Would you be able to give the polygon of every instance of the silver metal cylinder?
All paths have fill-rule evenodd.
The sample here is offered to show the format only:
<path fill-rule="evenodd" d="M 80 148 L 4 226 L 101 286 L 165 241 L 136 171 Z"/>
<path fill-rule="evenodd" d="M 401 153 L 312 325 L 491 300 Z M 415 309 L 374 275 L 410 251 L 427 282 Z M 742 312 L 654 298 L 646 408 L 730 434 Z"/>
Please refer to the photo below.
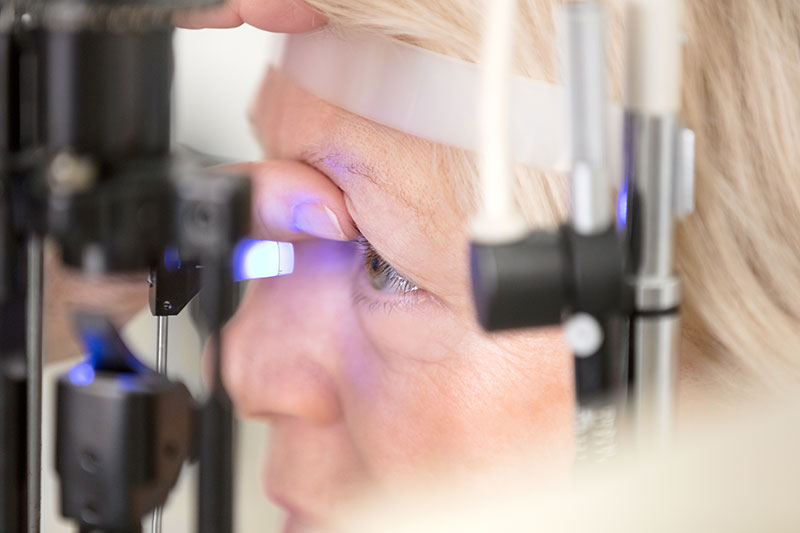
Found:
<path fill-rule="evenodd" d="M 168 326 L 168 316 L 157 316 L 157 331 L 156 368 L 159 373 L 166 375 L 167 371 Z"/>
<path fill-rule="evenodd" d="M 607 119 L 608 107 L 606 87 L 605 26 L 606 22 L 605 9 L 595 2 L 568 4 L 564 6 L 563 24 L 564 74 L 567 90 L 567 122 L 569 126 L 569 146 L 571 159 L 572 207 L 572 225 L 578 233 L 588 235 L 603 232 L 612 224 L 610 179 L 608 167 Z"/>
<path fill-rule="evenodd" d="M 674 271 L 674 237 L 677 143 L 678 124 L 675 115 L 647 115 L 628 113 L 625 118 L 627 195 L 626 246 L 626 281 L 632 313 L 629 325 L 629 342 L 633 376 L 631 405 L 637 443 L 644 452 L 669 446 L 674 422 L 678 370 L 680 283 Z"/>
<path fill-rule="evenodd" d="M 648 278 L 651 285 L 661 280 L 667 285 L 674 276 L 674 203 L 676 168 L 677 118 L 673 115 L 648 116 L 635 113 L 627 113 L 625 117 L 627 196 L 627 222 L 626 231 L 628 247 L 627 273 L 635 282 Z"/>
<path fill-rule="evenodd" d="M 680 319 L 677 312 L 668 316 L 648 317 L 638 317 L 633 320 L 631 326 L 631 337 L 636 375 L 633 388 L 634 405 L 635 437 L 640 450 L 654 452 L 666 450 L 670 444 L 674 426 L 678 377 L 678 352 L 680 328 Z"/>
<path fill-rule="evenodd" d="M 157 316 L 156 365 L 157 371 L 163 375 L 167 375 L 167 360 L 168 338 L 168 316 Z M 154 511 L 151 516 L 151 533 L 161 533 L 161 529 L 163 508 L 159 506 Z"/>
<path fill-rule="evenodd" d="M 162 516 L 163 508 L 159 506 L 153 512 L 151 516 L 151 533 L 161 533 Z"/>
<path fill-rule="evenodd" d="M 42 339 L 43 285 L 43 241 L 40 236 L 31 235 L 28 242 L 27 265 L 28 284 L 26 299 L 26 340 L 28 393 L 27 398 L 27 429 L 28 433 L 27 452 L 28 471 L 27 480 L 27 496 L 28 504 L 27 511 L 28 533 L 36 533 L 40 532 L 41 502 L 42 390 L 42 372 L 43 360 Z"/>

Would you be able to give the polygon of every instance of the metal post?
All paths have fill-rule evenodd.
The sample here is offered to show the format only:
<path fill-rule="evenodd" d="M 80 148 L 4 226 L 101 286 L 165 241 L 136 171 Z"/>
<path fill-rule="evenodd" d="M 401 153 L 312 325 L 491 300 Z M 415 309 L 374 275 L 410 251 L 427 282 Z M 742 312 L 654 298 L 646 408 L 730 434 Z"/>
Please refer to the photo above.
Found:
<path fill-rule="evenodd" d="M 27 459 L 28 506 L 27 511 L 28 533 L 40 533 L 41 498 L 41 436 L 42 414 L 42 366 L 43 362 L 42 343 L 43 265 L 43 240 L 41 236 L 31 234 L 28 241 L 28 280 L 26 310 L 26 341 L 27 363 L 28 398 L 27 424 L 28 428 Z"/>
<path fill-rule="evenodd" d="M 157 371 L 162 374 L 166 375 L 167 371 L 168 323 L 169 316 L 157 316 L 157 340 L 156 363 Z"/>
<path fill-rule="evenodd" d="M 610 176 L 607 163 L 608 155 L 608 132 L 607 121 L 608 103 L 606 94 L 605 13 L 603 7 L 593 2 L 567 4 L 563 11 L 565 62 L 564 67 L 568 101 L 567 112 L 571 166 L 571 196 L 572 202 L 571 223 L 576 232 L 583 235 L 591 235 L 606 232 L 612 224 Z"/>
<path fill-rule="evenodd" d="M 572 209 L 570 222 L 572 230 L 578 235 L 600 239 L 611 232 L 613 224 L 608 145 L 608 111 L 605 43 L 606 15 L 604 7 L 595 2 L 567 3 L 563 8 L 563 30 L 564 74 L 566 85 Z M 606 308 L 602 314 L 580 311 L 569 318 L 565 324 L 566 337 L 575 354 L 575 375 L 578 404 L 576 411 L 576 458 L 578 463 L 599 463 L 613 459 L 617 452 L 619 404 L 623 380 L 621 375 L 611 378 L 615 374 L 621 374 L 624 368 L 623 353 L 617 342 L 621 331 L 620 321 L 610 318 L 620 311 L 614 308 L 612 315 Z M 597 383 L 604 383 L 601 394 Z M 607 242 L 615 242 L 612 235 Z"/>
<path fill-rule="evenodd" d="M 626 117 L 626 144 L 629 148 L 628 161 L 628 224 L 626 229 L 628 246 L 627 280 L 635 312 L 630 321 L 629 337 L 633 375 L 633 413 L 640 444 L 645 451 L 667 447 L 672 432 L 678 372 L 679 310 L 681 295 L 680 281 L 674 271 L 674 211 L 673 207 L 677 135 L 677 121 L 674 115 L 649 115 L 628 113 Z"/>
<path fill-rule="evenodd" d="M 626 243 L 627 253 L 626 278 L 631 310 L 628 336 L 631 368 L 632 412 L 640 450 L 644 453 L 668 449 L 673 431 L 677 380 L 681 290 L 680 281 L 675 271 L 675 246 L 674 225 L 678 206 L 684 203 L 675 195 L 681 188 L 678 142 L 680 133 L 678 118 L 681 100 L 680 0 L 626 0 L 625 5 L 626 60 L 625 111 Z"/>
<path fill-rule="evenodd" d="M 156 355 L 156 367 L 158 372 L 164 375 L 167 375 L 167 360 L 168 338 L 168 316 L 157 316 L 157 332 Z M 161 524 L 163 507 L 159 506 L 153 511 L 151 522 L 151 533 L 161 533 Z"/>

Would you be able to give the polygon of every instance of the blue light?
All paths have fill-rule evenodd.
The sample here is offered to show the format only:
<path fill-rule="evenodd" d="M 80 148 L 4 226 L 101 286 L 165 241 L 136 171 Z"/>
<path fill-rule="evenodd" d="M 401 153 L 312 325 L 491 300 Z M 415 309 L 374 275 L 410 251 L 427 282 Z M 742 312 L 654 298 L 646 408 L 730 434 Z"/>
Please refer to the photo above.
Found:
<path fill-rule="evenodd" d="M 171 272 L 181 268 L 181 260 L 177 248 L 170 246 L 165 249 L 164 256 L 164 263 L 166 270 Z"/>
<path fill-rule="evenodd" d="M 93 331 L 88 331 L 83 334 L 84 344 L 87 350 L 88 362 L 85 364 L 88 364 L 93 368 L 100 366 L 104 354 L 106 350 L 106 342 L 102 335 Z"/>
<path fill-rule="evenodd" d="M 273 277 L 292 273 L 294 265 L 294 252 L 292 243 L 262 240 L 245 240 L 238 244 L 233 255 L 233 274 L 236 281 Z"/>
<path fill-rule="evenodd" d="M 80 332 L 87 351 L 87 357 L 86 364 L 95 370 L 102 370 L 118 372 L 127 372 L 140 374 L 152 371 L 134 356 L 119 338 L 108 338 L 103 332 L 86 328 Z"/>
<path fill-rule="evenodd" d="M 68 378 L 73 384 L 81 386 L 86 386 L 92 383 L 95 377 L 95 371 L 89 362 L 82 362 L 70 369 L 68 373 Z"/>
<path fill-rule="evenodd" d="M 626 177 L 618 193 L 617 200 L 617 227 L 618 231 L 622 231 L 626 228 L 627 222 L 628 198 L 628 180 Z"/>

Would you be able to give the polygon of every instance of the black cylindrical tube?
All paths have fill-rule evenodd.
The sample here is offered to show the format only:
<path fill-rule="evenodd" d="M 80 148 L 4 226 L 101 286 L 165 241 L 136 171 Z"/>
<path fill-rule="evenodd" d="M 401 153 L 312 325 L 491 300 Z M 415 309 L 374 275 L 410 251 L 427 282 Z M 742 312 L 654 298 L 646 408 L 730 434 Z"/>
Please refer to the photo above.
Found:
<path fill-rule="evenodd" d="M 203 285 L 206 298 L 203 303 L 207 322 L 210 327 L 210 339 L 213 378 L 210 394 L 202 409 L 200 423 L 198 501 L 198 533 L 233 533 L 233 449 L 234 419 L 231 402 L 225 390 L 222 378 L 222 327 L 227 317 L 231 295 L 229 279 L 233 278 L 223 256 L 215 258 L 206 258 L 203 275 Z"/>
<path fill-rule="evenodd" d="M 40 103 L 40 135 L 48 154 L 55 156 L 47 174 L 51 186 L 47 218 L 48 230 L 60 244 L 65 263 L 93 272 L 131 271 L 153 266 L 171 235 L 166 231 L 169 199 L 170 105 L 173 62 L 171 27 L 156 25 L 133 30 L 95 29 L 68 30 L 50 29 L 39 34 L 41 53 L 39 67 Z M 54 164 L 64 160 L 84 165 L 78 172 L 63 171 L 63 165 Z"/>
<path fill-rule="evenodd" d="M 137 32 L 87 31 L 47 31 L 41 35 L 45 57 L 40 66 L 40 80 L 43 86 L 42 96 L 41 129 L 45 145 L 52 151 L 67 149 L 105 160 L 168 154 L 170 141 L 170 106 L 173 60 L 171 43 L 172 27 L 162 27 Z"/>
<path fill-rule="evenodd" d="M 26 460 L 25 445 L 27 432 L 26 415 L 26 386 L 24 357 L 19 354 L 13 358 L 5 354 L 0 354 L 0 426 L 0 531 L 24 531 L 26 527 L 26 513 L 27 501 L 25 488 L 26 474 Z"/>
<path fill-rule="evenodd" d="M 575 356 L 575 378 L 576 396 L 578 403 L 581 407 L 587 407 L 607 404 L 615 400 L 625 388 L 628 369 L 628 363 L 625 354 L 625 342 L 623 320 L 619 315 L 610 315 L 599 319 L 603 334 L 603 342 L 595 353 L 585 357 Z"/>
<path fill-rule="evenodd" d="M 15 50 L 15 44 L 9 27 L 4 31 L 0 31 L 0 107 L 0 154 L 6 159 L 11 151 L 19 149 L 18 129 L 19 119 L 19 92 L 18 59 L 19 55 Z M 8 165 L 7 161 L 3 160 L 3 166 Z"/>
<path fill-rule="evenodd" d="M 507 329 L 554 325 L 561 321 L 569 293 L 568 272 L 563 241 L 560 233 L 540 231 L 532 233 L 523 240 L 500 244 L 487 244 L 473 243 L 470 252 L 473 295 L 480 324 L 489 331 Z"/>
<path fill-rule="evenodd" d="M 201 434 L 199 442 L 199 453 L 200 469 L 199 473 L 198 524 L 197 532 L 202 533 L 231 533 L 233 529 L 233 443 L 234 421 L 229 399 L 224 391 L 220 389 L 212 393 L 203 407 L 200 423 Z"/>

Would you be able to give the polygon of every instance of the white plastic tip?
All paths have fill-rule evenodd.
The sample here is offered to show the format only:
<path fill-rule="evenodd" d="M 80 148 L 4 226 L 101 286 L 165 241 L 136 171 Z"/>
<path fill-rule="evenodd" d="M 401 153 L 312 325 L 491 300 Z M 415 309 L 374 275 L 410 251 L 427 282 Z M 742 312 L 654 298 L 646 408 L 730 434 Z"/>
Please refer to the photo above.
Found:
<path fill-rule="evenodd" d="M 292 243 L 262 240 L 246 240 L 239 244 L 234 253 L 233 260 L 234 280 L 240 281 L 279 276 L 292 273 L 294 266 L 294 252 Z"/>
<path fill-rule="evenodd" d="M 574 354 L 578 357 L 589 357 L 597 353 L 604 339 L 603 331 L 598 322 L 593 316 L 585 313 L 579 313 L 570 317 L 564 324 L 564 331 L 566 339 Z"/>

